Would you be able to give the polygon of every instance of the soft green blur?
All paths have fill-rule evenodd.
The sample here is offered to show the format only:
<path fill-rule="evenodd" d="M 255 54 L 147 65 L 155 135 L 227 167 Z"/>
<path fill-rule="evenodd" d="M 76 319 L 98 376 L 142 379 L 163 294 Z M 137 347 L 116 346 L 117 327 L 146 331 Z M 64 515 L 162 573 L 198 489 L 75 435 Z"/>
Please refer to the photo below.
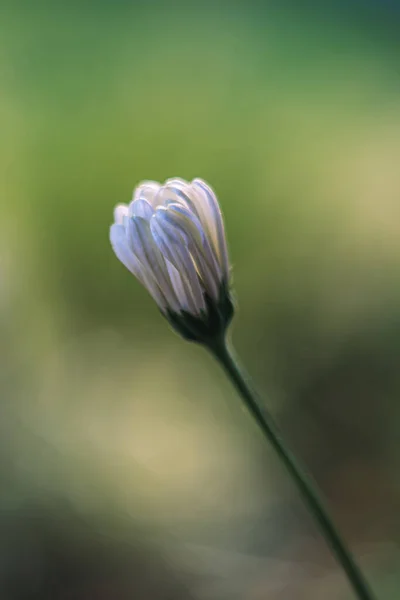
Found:
<path fill-rule="evenodd" d="M 317 10 L 291 2 L 93 2 L 2 1 L 0 22 L 0 339 L 2 358 L 0 365 L 0 596 L 6 600 L 75 598 L 79 600 L 197 598 L 211 599 L 351 599 L 350 591 L 293 487 L 222 373 L 202 349 L 181 340 L 172 332 L 145 291 L 114 256 L 107 237 L 114 204 L 130 201 L 133 187 L 143 179 L 204 178 L 216 189 L 225 216 L 238 308 L 231 336 L 289 442 L 308 466 L 323 491 L 342 532 L 381 599 L 397 599 L 400 587 L 399 517 L 400 267 L 400 111 L 398 10 L 389 3 L 328 3 Z"/>

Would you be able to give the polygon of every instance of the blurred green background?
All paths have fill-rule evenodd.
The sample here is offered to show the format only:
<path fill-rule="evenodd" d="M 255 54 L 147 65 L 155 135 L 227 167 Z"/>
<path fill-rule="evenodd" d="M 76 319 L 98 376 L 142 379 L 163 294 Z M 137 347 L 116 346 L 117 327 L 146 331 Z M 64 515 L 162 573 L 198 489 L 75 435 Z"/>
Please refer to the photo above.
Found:
<path fill-rule="evenodd" d="M 298 495 L 216 364 L 200 348 L 181 341 L 170 329 L 145 291 L 114 256 L 107 237 L 115 203 L 130 201 L 133 188 L 141 179 L 204 178 L 216 189 L 225 216 L 238 303 L 232 334 L 236 346 L 286 436 L 318 482 L 347 541 L 380 599 L 398 599 L 400 587 L 399 448 L 400 264 L 400 7 L 396 1 L 306 2 L 235 2 L 34 1 L 2 0 L 0 7 L 0 348 L 0 597 L 5 600 L 247 599 L 324 600 L 352 598 L 350 590 Z"/>

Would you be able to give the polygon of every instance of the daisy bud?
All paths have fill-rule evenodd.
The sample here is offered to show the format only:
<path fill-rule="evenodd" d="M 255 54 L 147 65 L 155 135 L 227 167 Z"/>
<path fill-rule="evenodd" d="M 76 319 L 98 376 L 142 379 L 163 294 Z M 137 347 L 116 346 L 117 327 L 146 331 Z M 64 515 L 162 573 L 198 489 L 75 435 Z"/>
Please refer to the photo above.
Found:
<path fill-rule="evenodd" d="M 230 268 L 222 215 L 215 193 L 203 180 L 195 179 L 191 182 L 176 178 L 167 180 L 163 185 L 152 181 L 142 182 L 134 191 L 132 202 L 128 205 L 119 204 L 114 210 L 114 223 L 110 229 L 110 241 L 115 253 L 121 262 L 138 278 L 154 299 L 162 312 L 178 332 L 189 340 L 208 343 L 216 336 L 223 335 L 233 315 L 233 308 L 229 287 Z"/>

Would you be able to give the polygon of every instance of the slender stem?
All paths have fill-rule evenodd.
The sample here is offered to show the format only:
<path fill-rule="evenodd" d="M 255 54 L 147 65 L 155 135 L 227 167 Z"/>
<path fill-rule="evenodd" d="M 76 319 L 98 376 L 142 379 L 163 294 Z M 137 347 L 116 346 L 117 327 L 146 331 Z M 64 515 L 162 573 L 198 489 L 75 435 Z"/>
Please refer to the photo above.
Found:
<path fill-rule="evenodd" d="M 250 412 L 283 463 L 296 485 L 305 502 L 314 516 L 323 534 L 333 553 L 347 575 L 348 580 L 359 600 L 373 600 L 374 596 L 357 565 L 338 532 L 328 512 L 320 498 L 313 482 L 283 441 L 279 432 L 271 417 L 265 410 L 261 409 L 256 392 L 251 387 L 248 376 L 239 365 L 228 348 L 225 339 L 209 347 L 213 355 L 217 358 L 241 396 Z"/>

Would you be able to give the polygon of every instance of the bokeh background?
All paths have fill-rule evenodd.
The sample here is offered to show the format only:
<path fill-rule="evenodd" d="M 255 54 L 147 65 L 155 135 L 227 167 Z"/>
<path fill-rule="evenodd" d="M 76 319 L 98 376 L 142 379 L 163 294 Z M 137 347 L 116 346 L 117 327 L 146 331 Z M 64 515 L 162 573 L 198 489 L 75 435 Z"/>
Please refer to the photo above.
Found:
<path fill-rule="evenodd" d="M 314 475 L 344 535 L 380 599 L 398 599 L 400 591 L 399 446 L 400 404 L 400 7 L 396 0 L 331 2 L 283 1 L 171 2 L 2 0 L 0 10 L 0 595 L 3 600 L 170 600 L 349 599 L 353 596 L 299 496 L 218 367 L 203 350 L 176 337 L 146 293 L 112 254 L 107 235 L 115 203 L 129 202 L 134 186 L 143 179 L 204 177 L 216 189 L 225 215 L 239 308 L 231 331 L 236 346 L 288 441 Z"/>

